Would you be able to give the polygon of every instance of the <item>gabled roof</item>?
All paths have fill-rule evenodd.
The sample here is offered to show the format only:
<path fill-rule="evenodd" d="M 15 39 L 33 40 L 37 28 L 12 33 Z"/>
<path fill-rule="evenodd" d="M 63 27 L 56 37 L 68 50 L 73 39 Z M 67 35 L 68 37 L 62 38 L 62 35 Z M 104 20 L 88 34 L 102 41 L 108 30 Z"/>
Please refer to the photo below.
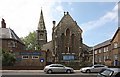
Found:
<path fill-rule="evenodd" d="M 64 11 L 64 15 L 58 24 L 55 28 L 59 28 L 57 27 L 60 26 L 60 23 L 65 23 L 70 21 L 74 21 L 72 22 L 76 23 L 77 26 L 82 33 L 82 29 L 78 26 L 76 20 L 75 22 L 71 16 L 70 16 L 69 12 L 65 13 Z M 68 19 L 69 19 L 69 20 L 68 21 Z"/>
<path fill-rule="evenodd" d="M 113 37 L 111 40 L 112 41 L 113 41 L 117 34 L 120 30 L 120 28 L 119 26 Z"/>
<path fill-rule="evenodd" d="M 16 40 L 23 44 L 23 42 L 21 40 L 15 33 L 12 29 L 8 28 L 0 28 L 0 39 L 11 39 Z"/>
<path fill-rule="evenodd" d="M 98 49 L 99 48 L 104 47 L 111 44 L 111 42 L 110 44 L 111 39 L 108 40 L 103 42 L 94 46 L 94 49 Z"/>

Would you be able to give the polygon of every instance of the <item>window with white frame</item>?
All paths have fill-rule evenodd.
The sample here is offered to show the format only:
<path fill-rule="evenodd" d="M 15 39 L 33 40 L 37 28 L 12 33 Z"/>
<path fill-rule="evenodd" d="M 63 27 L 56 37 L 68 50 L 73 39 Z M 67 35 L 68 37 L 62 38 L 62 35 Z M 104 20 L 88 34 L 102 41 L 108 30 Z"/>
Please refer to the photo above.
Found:
<path fill-rule="evenodd" d="M 106 52 L 106 48 L 104 46 L 104 52 Z"/>
<path fill-rule="evenodd" d="M 8 47 L 16 47 L 16 42 L 14 41 L 9 41 L 8 43 Z"/>
<path fill-rule="evenodd" d="M 94 54 L 97 54 L 97 50 L 93 51 L 96 53 Z"/>
<path fill-rule="evenodd" d="M 102 62 L 102 59 L 100 55 L 99 60 L 99 62 Z"/>
<path fill-rule="evenodd" d="M 109 59 L 109 56 L 107 54 L 107 59 Z"/>
<path fill-rule="evenodd" d="M 118 59 L 118 55 L 116 53 L 114 56 L 114 60 L 117 60 Z"/>
<path fill-rule="evenodd" d="M 95 56 L 94 60 L 95 58 L 95 62 L 99 61 L 98 60 L 97 61 L 98 57 L 99 56 Z"/>
<path fill-rule="evenodd" d="M 108 51 L 108 47 L 106 47 L 106 51 Z"/>
<path fill-rule="evenodd" d="M 108 47 L 104 47 L 104 52 L 107 52 L 108 51 Z"/>
<path fill-rule="evenodd" d="M 101 49 L 99 49 L 99 53 L 101 53 Z"/>
<path fill-rule="evenodd" d="M 104 63 L 107 57 L 105 55 L 104 58 Z"/>
<path fill-rule="evenodd" d="M 116 41 L 114 44 L 114 48 L 117 48 L 118 47 L 118 43 Z"/>
<path fill-rule="evenodd" d="M 23 57 L 22 55 L 22 59 L 29 59 L 29 56 L 28 55 L 24 55 Z"/>
<path fill-rule="evenodd" d="M 39 56 L 32 56 L 32 59 L 39 59 Z"/>

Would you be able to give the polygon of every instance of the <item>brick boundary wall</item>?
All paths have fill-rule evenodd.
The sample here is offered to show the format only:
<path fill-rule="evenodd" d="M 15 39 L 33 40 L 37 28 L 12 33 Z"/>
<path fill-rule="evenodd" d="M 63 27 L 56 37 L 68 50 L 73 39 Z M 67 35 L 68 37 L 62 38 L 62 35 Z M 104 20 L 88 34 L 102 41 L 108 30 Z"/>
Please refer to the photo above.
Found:
<path fill-rule="evenodd" d="M 3 65 L 2 70 L 43 70 L 45 68 L 42 66 L 4 66 Z"/>
<path fill-rule="evenodd" d="M 4 66 L 3 65 L 2 70 L 43 70 L 44 68 L 44 66 Z M 74 68 L 74 70 L 80 70 L 80 68 L 83 68 L 83 66 L 77 66 L 79 67 L 75 66 L 67 66 L 70 67 Z M 107 66 L 110 68 L 120 68 L 120 66 Z M 84 66 L 84 67 L 88 67 L 89 66 Z M 0 69 L 1 69 L 1 68 L 0 67 Z"/>

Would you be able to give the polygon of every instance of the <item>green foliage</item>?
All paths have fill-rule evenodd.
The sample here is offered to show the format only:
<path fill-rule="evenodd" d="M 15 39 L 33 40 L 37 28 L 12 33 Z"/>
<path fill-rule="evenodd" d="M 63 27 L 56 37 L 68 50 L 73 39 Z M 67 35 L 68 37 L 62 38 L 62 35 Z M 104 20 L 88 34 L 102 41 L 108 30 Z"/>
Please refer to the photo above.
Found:
<path fill-rule="evenodd" d="M 87 66 L 91 66 L 92 64 L 93 63 L 86 61 L 84 61 L 80 63 L 80 66 L 84 66 L 82 67 Z"/>
<path fill-rule="evenodd" d="M 10 66 L 14 65 L 14 64 L 16 60 L 15 56 L 11 53 L 6 50 L 1 49 L 0 52 L 2 52 L 2 65 L 5 66 Z"/>
<path fill-rule="evenodd" d="M 35 32 L 30 32 L 28 36 L 24 37 L 21 38 L 21 39 L 24 43 L 26 45 L 26 49 L 29 50 L 33 50 L 37 49 L 35 50 L 40 50 L 40 48 L 36 43 L 36 32 L 34 31 Z"/>

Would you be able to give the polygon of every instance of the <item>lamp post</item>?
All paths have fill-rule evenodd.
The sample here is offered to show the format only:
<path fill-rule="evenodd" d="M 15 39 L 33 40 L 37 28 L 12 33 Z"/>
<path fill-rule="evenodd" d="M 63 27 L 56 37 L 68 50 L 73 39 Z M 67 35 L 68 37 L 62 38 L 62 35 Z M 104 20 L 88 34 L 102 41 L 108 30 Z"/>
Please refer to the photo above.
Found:
<path fill-rule="evenodd" d="M 93 47 L 93 66 L 95 63 L 95 55 L 94 52 L 95 54 L 94 49 L 94 45 Z"/>

